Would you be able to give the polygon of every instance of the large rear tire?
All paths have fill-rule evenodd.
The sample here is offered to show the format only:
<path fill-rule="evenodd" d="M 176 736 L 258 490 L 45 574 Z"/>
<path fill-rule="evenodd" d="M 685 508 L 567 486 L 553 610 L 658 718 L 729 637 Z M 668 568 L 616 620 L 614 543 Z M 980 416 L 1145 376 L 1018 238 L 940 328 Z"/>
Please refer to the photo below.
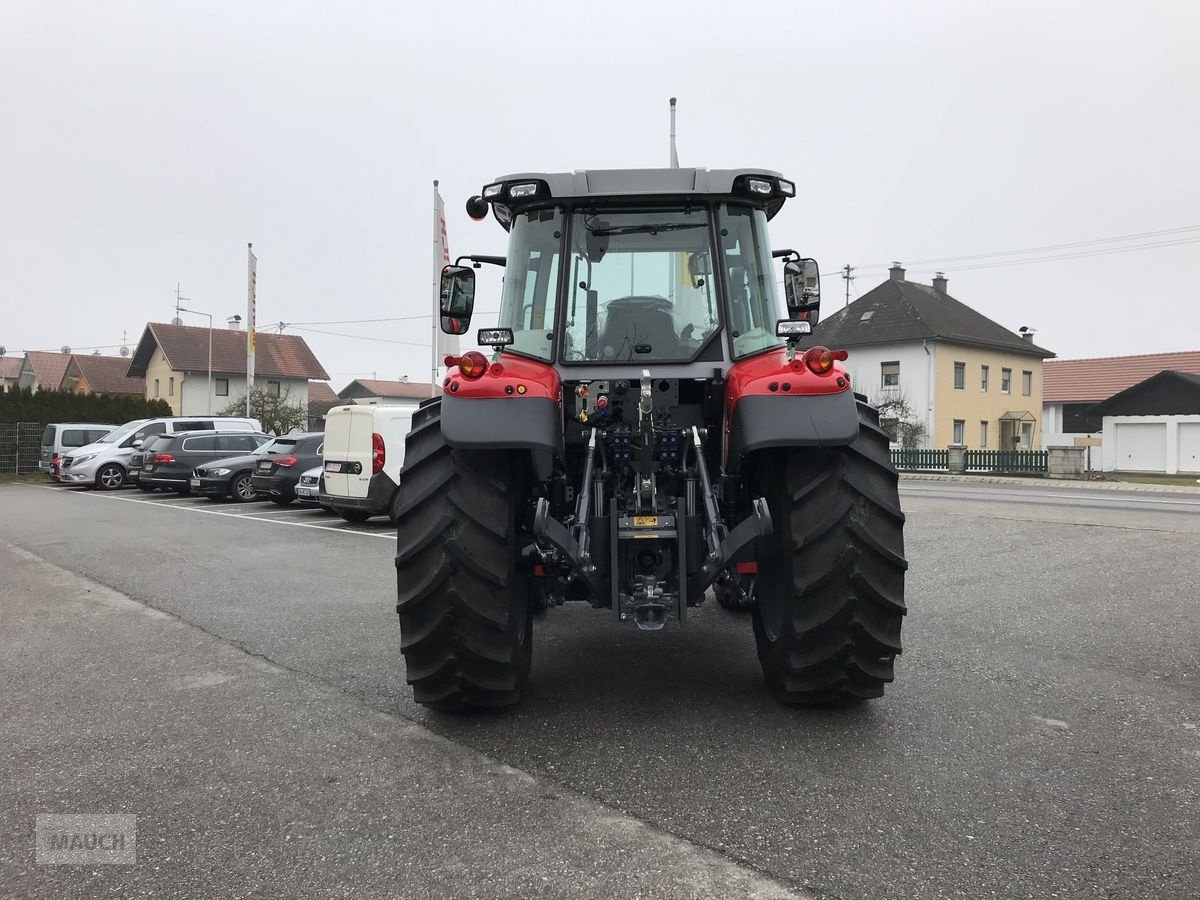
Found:
<path fill-rule="evenodd" d="M 418 408 L 407 440 L 397 513 L 397 602 L 408 681 L 419 704 L 450 711 L 516 705 L 530 669 L 532 654 L 532 612 L 526 574 L 518 564 L 523 526 L 519 512 L 526 497 L 526 476 L 518 458 L 510 452 L 470 452 L 448 448 L 440 432 L 440 399 Z"/>
<path fill-rule="evenodd" d="M 901 623 L 906 611 L 903 595 L 904 574 L 903 515 L 899 503 L 897 474 L 891 462 L 888 437 L 879 427 L 878 412 L 859 400 L 859 436 L 850 446 L 830 449 L 800 448 L 765 451 L 753 460 L 752 483 L 758 494 L 768 497 L 775 533 L 760 542 L 753 621 L 760 662 L 770 689 L 783 701 L 792 704 L 844 703 L 883 696 L 885 684 L 894 680 L 894 657 L 901 652 Z"/>

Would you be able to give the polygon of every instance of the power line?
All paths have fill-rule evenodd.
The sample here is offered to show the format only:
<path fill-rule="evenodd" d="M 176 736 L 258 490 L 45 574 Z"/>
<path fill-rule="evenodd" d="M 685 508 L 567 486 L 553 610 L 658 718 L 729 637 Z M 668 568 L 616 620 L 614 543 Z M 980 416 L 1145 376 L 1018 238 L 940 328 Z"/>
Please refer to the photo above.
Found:
<path fill-rule="evenodd" d="M 1029 253 L 1037 253 L 1107 244 L 1200 231 L 1200 225 L 1193 225 L 1109 237 L 1019 249 L 989 252 L 976 254 L 913 260 L 908 261 L 910 265 L 916 266 L 1013 256 Z M 1134 246 L 1127 249 L 1138 249 L 1170 245 L 1152 242 L 1148 244 Z M 860 267 L 862 268 L 879 269 L 888 269 L 888 263 Z M 1186 238 L 1185 243 L 1199 238 Z"/>
<path fill-rule="evenodd" d="M 428 342 L 416 342 L 366 336 L 327 331 L 302 327 L 297 327 L 290 323 L 280 323 L 285 327 L 294 327 L 296 331 L 346 338 L 364 340 L 409 346 L 424 347 L 429 347 Z"/>

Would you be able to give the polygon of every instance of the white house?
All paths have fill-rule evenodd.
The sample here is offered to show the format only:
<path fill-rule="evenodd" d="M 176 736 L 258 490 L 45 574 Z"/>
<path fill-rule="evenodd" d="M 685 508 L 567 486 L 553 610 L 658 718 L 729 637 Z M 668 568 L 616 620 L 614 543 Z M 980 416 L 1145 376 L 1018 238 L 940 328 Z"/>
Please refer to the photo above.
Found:
<path fill-rule="evenodd" d="M 238 329 L 197 327 L 172 324 L 149 323 L 130 360 L 129 376 L 146 377 L 146 399 L 164 399 L 171 407 L 174 415 L 214 414 L 246 394 L 246 333 Z M 255 363 L 255 387 L 277 396 L 285 396 L 292 403 L 307 407 L 309 400 L 309 379 L 327 381 L 329 377 L 302 337 L 258 332 L 256 336 Z"/>

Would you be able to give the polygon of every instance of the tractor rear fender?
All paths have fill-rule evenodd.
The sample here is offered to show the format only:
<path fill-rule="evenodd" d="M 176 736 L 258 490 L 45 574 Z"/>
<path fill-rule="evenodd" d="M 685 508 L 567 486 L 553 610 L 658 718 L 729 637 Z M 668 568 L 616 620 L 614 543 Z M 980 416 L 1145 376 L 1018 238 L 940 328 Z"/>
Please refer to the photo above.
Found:
<path fill-rule="evenodd" d="M 481 378 L 469 379 L 463 377 L 458 366 L 451 366 L 444 381 L 440 426 L 446 443 L 452 448 L 469 449 L 523 449 L 532 451 L 532 464 L 539 480 L 548 479 L 554 457 L 563 457 L 561 386 L 557 372 L 549 365 L 520 357 L 503 356 L 498 364 L 493 362 Z"/>
<path fill-rule="evenodd" d="M 783 350 L 744 361 L 730 369 L 726 392 L 725 433 L 726 467 L 735 471 L 745 455 L 763 449 L 790 446 L 832 447 L 848 445 L 858 437 L 859 424 L 856 402 L 846 371 L 836 364 L 828 373 L 817 374 L 806 369 L 799 358 L 789 362 Z"/>

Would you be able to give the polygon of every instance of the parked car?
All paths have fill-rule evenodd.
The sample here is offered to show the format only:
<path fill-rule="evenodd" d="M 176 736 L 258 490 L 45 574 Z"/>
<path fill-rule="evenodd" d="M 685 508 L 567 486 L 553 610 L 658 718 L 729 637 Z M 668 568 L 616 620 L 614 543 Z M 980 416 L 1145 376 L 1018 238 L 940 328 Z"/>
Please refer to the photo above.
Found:
<path fill-rule="evenodd" d="M 272 439 L 261 432 L 211 431 L 187 432 L 158 435 L 149 440 L 133 458 L 143 456 L 138 487 L 145 490 L 161 488 L 170 489 L 182 494 L 189 493 L 193 469 L 211 462 L 227 458 L 232 454 L 252 452 Z"/>
<path fill-rule="evenodd" d="M 130 459 L 150 435 L 202 430 L 211 431 L 219 427 L 223 430 L 261 433 L 262 429 L 258 420 L 238 417 L 168 417 L 164 418 L 136 420 L 123 425 L 91 444 L 81 447 L 62 459 L 60 480 L 65 483 L 86 485 L 108 490 L 120 488 L 130 481 Z"/>
<path fill-rule="evenodd" d="M 296 501 L 309 505 L 319 505 L 323 508 L 328 509 L 328 505 L 320 500 L 322 467 L 316 466 L 300 474 L 300 478 L 295 490 Z"/>
<path fill-rule="evenodd" d="M 56 470 L 61 469 L 61 459 L 78 448 L 94 443 L 115 429 L 115 425 L 91 423 L 53 423 L 47 425 L 43 432 L 40 445 L 38 468 L 57 481 Z"/>
<path fill-rule="evenodd" d="M 264 459 L 277 456 L 286 458 L 294 454 L 296 435 L 289 435 L 269 440 L 251 454 L 221 459 L 194 468 L 189 484 L 192 493 L 202 495 L 214 500 L 228 498 L 238 502 L 245 502 L 256 499 L 259 495 L 253 484 L 253 475 L 258 463 Z M 304 471 L 311 467 L 312 463 L 300 466 L 299 471 Z"/>
<path fill-rule="evenodd" d="M 321 464 L 324 434 L 319 432 L 284 435 L 272 442 L 273 452 L 258 460 L 255 466 L 252 481 L 253 487 L 258 493 L 266 495 L 272 502 L 282 505 L 290 504 L 296 497 L 295 491 L 302 473 L 313 467 Z"/>
<path fill-rule="evenodd" d="M 387 515 L 394 519 L 406 437 L 412 423 L 413 407 L 348 405 L 333 408 L 327 413 L 323 462 L 326 487 L 321 497 L 346 521 L 364 521 L 374 515 Z"/>

